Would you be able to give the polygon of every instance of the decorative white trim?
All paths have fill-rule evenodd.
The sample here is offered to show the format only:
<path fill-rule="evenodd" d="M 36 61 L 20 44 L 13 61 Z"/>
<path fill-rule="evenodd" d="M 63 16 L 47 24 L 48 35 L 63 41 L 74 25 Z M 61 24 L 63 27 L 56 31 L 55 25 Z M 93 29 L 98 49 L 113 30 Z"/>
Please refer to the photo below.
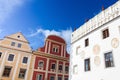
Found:
<path fill-rule="evenodd" d="M 15 79 L 16 71 L 17 73 L 18 66 L 20 59 L 20 54 L 19 52 L 17 60 L 14 71 L 12 79 L 13 80 Z"/>

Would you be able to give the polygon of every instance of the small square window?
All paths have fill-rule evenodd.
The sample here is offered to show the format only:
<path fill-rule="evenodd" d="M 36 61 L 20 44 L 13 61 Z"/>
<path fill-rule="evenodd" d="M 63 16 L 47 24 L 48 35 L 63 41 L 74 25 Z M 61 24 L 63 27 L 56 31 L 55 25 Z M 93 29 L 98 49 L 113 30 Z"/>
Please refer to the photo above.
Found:
<path fill-rule="evenodd" d="M 37 80 L 42 80 L 42 75 L 40 74 L 37 75 Z"/>
<path fill-rule="evenodd" d="M 89 44 L 89 39 L 87 39 L 89 38 L 85 39 L 85 46 L 86 48 Z"/>
<path fill-rule="evenodd" d="M 18 43 L 18 48 L 21 48 L 22 44 Z"/>
<path fill-rule="evenodd" d="M 59 46 L 57 45 L 53 45 L 52 51 L 56 53 L 60 52 L 59 51 Z"/>
<path fill-rule="evenodd" d="M 105 53 L 104 58 L 105 56 L 105 64 L 106 68 L 110 67 L 114 67 L 114 64 L 112 52 L 107 52 L 109 53 Z"/>
<path fill-rule="evenodd" d="M 109 38 L 109 29 L 106 29 L 102 31 L 103 39 L 107 38 L 108 36 Z"/>
<path fill-rule="evenodd" d="M 11 42 L 11 46 L 15 46 L 15 42 Z"/>
<path fill-rule="evenodd" d="M 2 55 L 2 52 L 0 52 L 0 59 Z"/>
<path fill-rule="evenodd" d="M 20 78 L 24 79 L 25 78 L 26 70 L 27 69 L 20 69 L 19 75 L 19 79 Z"/>
<path fill-rule="evenodd" d="M 14 55 L 13 54 L 9 54 L 8 59 L 8 61 L 13 61 L 14 57 Z"/>
<path fill-rule="evenodd" d="M 28 57 L 23 57 L 23 59 L 22 63 L 27 63 L 28 59 Z"/>
<path fill-rule="evenodd" d="M 90 59 L 85 59 L 85 65 L 84 68 L 85 66 L 85 71 L 90 71 Z"/>
<path fill-rule="evenodd" d="M 10 76 L 10 74 L 12 67 L 8 66 L 5 66 L 3 73 L 3 75 L 1 76 L 8 77 Z"/>

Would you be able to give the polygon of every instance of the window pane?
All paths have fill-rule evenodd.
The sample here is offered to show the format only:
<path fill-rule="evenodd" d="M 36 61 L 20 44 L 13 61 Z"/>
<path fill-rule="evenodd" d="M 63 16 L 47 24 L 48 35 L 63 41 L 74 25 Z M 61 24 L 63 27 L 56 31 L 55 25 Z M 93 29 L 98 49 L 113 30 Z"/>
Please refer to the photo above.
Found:
<path fill-rule="evenodd" d="M 40 61 L 38 65 L 38 67 L 43 67 L 44 64 L 43 61 Z"/>
<path fill-rule="evenodd" d="M 109 29 L 105 29 L 102 33 L 103 35 L 103 39 L 107 38 L 108 36 L 109 38 Z"/>
<path fill-rule="evenodd" d="M 9 77 L 11 70 L 12 67 L 8 67 L 7 65 L 4 69 L 3 76 L 5 77 Z"/>
<path fill-rule="evenodd" d="M 18 47 L 21 48 L 21 44 L 19 43 L 18 42 Z"/>
<path fill-rule="evenodd" d="M 52 64 L 52 69 L 55 69 L 55 64 Z"/>
<path fill-rule="evenodd" d="M 13 54 L 9 54 L 8 61 L 13 61 L 14 57 L 14 55 Z"/>
<path fill-rule="evenodd" d="M 38 75 L 37 76 L 37 80 L 42 80 L 42 75 L 40 74 Z"/>
<path fill-rule="evenodd" d="M 20 69 L 19 76 L 19 78 L 23 78 L 24 80 L 25 77 L 26 69 Z"/>
<path fill-rule="evenodd" d="M 85 59 L 85 71 L 90 71 L 90 59 Z"/>
<path fill-rule="evenodd" d="M 2 55 L 2 52 L 0 52 L 0 59 Z"/>
<path fill-rule="evenodd" d="M 27 63 L 28 59 L 28 57 L 23 57 L 23 63 Z"/>
<path fill-rule="evenodd" d="M 62 70 L 62 65 L 59 65 L 59 70 Z"/>
<path fill-rule="evenodd" d="M 85 47 L 89 45 L 89 39 L 87 39 L 89 38 L 85 39 Z"/>
<path fill-rule="evenodd" d="M 56 77 L 52 76 L 51 75 L 50 80 L 55 80 L 55 78 Z"/>
<path fill-rule="evenodd" d="M 107 52 L 109 53 L 105 53 L 105 62 L 106 68 L 109 67 L 113 67 L 114 65 L 112 52 Z"/>
<path fill-rule="evenodd" d="M 15 46 L 15 42 L 11 42 L 11 46 Z"/>
<path fill-rule="evenodd" d="M 60 76 L 59 75 L 58 80 L 62 80 L 62 77 Z"/>

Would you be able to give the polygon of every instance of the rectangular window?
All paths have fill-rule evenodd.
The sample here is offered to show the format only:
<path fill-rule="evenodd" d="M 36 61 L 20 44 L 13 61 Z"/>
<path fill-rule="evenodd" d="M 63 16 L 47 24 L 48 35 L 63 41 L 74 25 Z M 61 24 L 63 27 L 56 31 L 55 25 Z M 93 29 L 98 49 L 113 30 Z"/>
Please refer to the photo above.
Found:
<path fill-rule="evenodd" d="M 69 71 L 69 67 L 67 66 L 65 66 L 65 71 L 68 72 Z"/>
<path fill-rule="evenodd" d="M 55 69 L 55 64 L 52 64 L 51 69 Z"/>
<path fill-rule="evenodd" d="M 10 75 L 10 74 L 12 67 L 8 66 L 5 66 L 4 71 L 2 76 L 7 77 L 11 76 Z"/>
<path fill-rule="evenodd" d="M 62 80 L 62 76 L 58 76 L 58 80 Z"/>
<path fill-rule="evenodd" d="M 2 52 L 0 52 L 0 59 L 2 55 Z"/>
<path fill-rule="evenodd" d="M 11 46 L 15 46 L 15 42 L 11 42 Z"/>
<path fill-rule="evenodd" d="M 37 64 L 39 65 L 37 66 L 42 68 L 44 66 L 44 62 L 42 61 L 41 61 Z"/>
<path fill-rule="evenodd" d="M 52 50 L 53 52 L 58 53 L 59 51 L 59 46 L 57 45 L 53 45 Z"/>
<path fill-rule="evenodd" d="M 19 42 L 18 44 L 18 48 L 21 48 L 21 44 Z"/>
<path fill-rule="evenodd" d="M 51 75 L 50 80 L 55 80 L 55 78 L 56 77 L 52 76 Z"/>
<path fill-rule="evenodd" d="M 24 79 L 25 78 L 26 70 L 27 69 L 20 69 L 19 75 L 19 79 L 20 78 Z"/>
<path fill-rule="evenodd" d="M 109 67 L 114 67 L 113 57 L 112 52 L 109 52 L 104 54 L 105 60 L 105 64 L 106 68 Z"/>
<path fill-rule="evenodd" d="M 14 55 L 13 54 L 9 54 L 8 59 L 8 61 L 13 61 L 14 57 Z"/>
<path fill-rule="evenodd" d="M 85 59 L 85 64 L 84 62 L 85 66 L 83 67 L 85 67 L 85 71 L 90 71 L 90 59 Z"/>
<path fill-rule="evenodd" d="M 89 38 L 85 39 L 85 46 L 86 48 L 89 44 L 89 39 L 87 39 Z"/>
<path fill-rule="evenodd" d="M 37 80 L 42 80 L 42 75 L 40 74 L 37 75 Z"/>
<path fill-rule="evenodd" d="M 66 76 L 64 80 L 68 80 L 68 78 Z"/>
<path fill-rule="evenodd" d="M 28 59 L 28 57 L 23 57 L 23 59 L 22 63 L 27 63 Z"/>
<path fill-rule="evenodd" d="M 59 70 L 62 70 L 62 65 L 59 65 Z"/>
<path fill-rule="evenodd" d="M 109 38 L 109 29 L 106 29 L 102 31 L 103 39 L 107 38 L 108 36 Z"/>

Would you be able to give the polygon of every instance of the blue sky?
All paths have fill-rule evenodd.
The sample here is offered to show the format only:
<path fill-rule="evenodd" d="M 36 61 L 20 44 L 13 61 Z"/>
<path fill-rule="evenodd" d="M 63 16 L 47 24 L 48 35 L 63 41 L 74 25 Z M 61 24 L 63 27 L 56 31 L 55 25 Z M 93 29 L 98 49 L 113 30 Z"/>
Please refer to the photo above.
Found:
<path fill-rule="evenodd" d="M 22 32 L 28 40 L 29 41 L 31 46 L 34 49 L 38 49 L 36 48 L 41 47 L 44 45 L 44 41 L 47 36 L 51 34 L 59 35 L 65 39 L 68 46 L 67 48 L 69 49 L 70 45 L 70 36 L 74 28 L 77 28 L 85 22 L 85 19 L 89 19 L 91 18 L 100 12 L 103 4 L 105 8 L 115 3 L 118 0 L 0 0 L 0 38 L 3 38 L 4 36 L 18 32 Z"/>

